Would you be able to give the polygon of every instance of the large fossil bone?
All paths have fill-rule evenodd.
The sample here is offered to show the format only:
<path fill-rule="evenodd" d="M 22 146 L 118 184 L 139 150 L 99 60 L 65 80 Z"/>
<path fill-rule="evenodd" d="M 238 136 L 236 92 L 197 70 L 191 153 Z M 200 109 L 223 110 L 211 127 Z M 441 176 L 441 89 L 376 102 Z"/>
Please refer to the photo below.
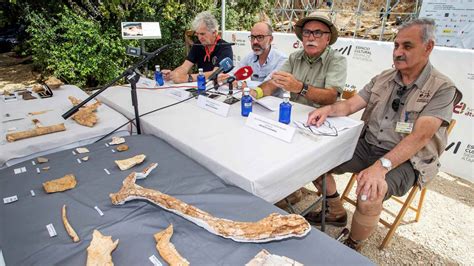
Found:
<path fill-rule="evenodd" d="M 165 230 L 159 232 L 154 235 L 155 240 L 157 243 L 156 247 L 160 254 L 163 259 L 171 266 L 186 266 L 190 264 L 186 259 L 182 257 L 176 249 L 174 245 L 170 241 L 171 237 L 173 234 L 173 226 L 171 223 Z"/>
<path fill-rule="evenodd" d="M 95 112 L 97 109 L 101 104 L 101 102 L 97 101 L 95 103 L 90 105 L 86 105 L 80 108 L 72 117 L 72 119 L 78 123 L 78 124 L 90 127 L 92 127 L 96 124 L 98 120 L 97 116 Z M 72 103 L 75 107 L 77 105 L 82 101 L 72 96 L 67 97 Z"/>
<path fill-rule="evenodd" d="M 244 266 L 265 266 L 269 265 L 290 266 L 302 266 L 304 265 L 294 260 L 284 256 L 275 255 L 270 253 L 267 250 L 263 249 L 251 260 Z"/>
<path fill-rule="evenodd" d="M 80 240 L 77 234 L 73 228 L 70 224 L 67 218 L 66 207 L 66 205 L 63 205 L 62 210 L 62 220 L 65 228 L 69 236 L 72 238 L 73 242 L 79 242 Z"/>
<path fill-rule="evenodd" d="M 115 205 L 121 205 L 128 201 L 136 199 L 143 199 L 149 201 L 194 223 L 212 233 L 239 242 L 266 242 L 293 237 L 301 237 L 306 235 L 311 229 L 310 225 L 302 216 L 294 214 L 284 215 L 273 213 L 266 217 L 256 222 L 238 222 L 221 218 L 217 218 L 208 213 L 168 195 L 152 189 L 144 188 L 135 184 L 136 179 L 134 171 L 123 180 L 123 185 L 119 192 L 110 194 L 111 201 Z"/>
<path fill-rule="evenodd" d="M 93 235 L 92 241 L 87 249 L 87 266 L 100 266 L 104 265 L 108 266 L 112 266 L 114 265 L 111 254 L 115 249 L 118 245 L 119 239 L 117 239 L 114 243 L 111 236 L 105 236 L 101 234 L 98 230 L 94 230 Z"/>
<path fill-rule="evenodd" d="M 77 182 L 74 175 L 72 174 L 68 174 L 61 178 L 56 179 L 45 182 L 43 185 L 44 190 L 48 193 L 60 192 L 74 188 L 76 186 Z"/>
<path fill-rule="evenodd" d="M 140 164 L 145 160 L 146 156 L 147 155 L 141 154 L 130 158 L 121 160 L 115 160 L 115 162 L 119 168 L 123 171 L 129 169 L 138 164 Z"/>
<path fill-rule="evenodd" d="M 23 139 L 39 136 L 53 133 L 63 131 L 67 130 L 66 129 L 63 123 L 59 124 L 58 124 L 50 126 L 45 126 L 37 127 L 33 129 L 24 131 L 17 132 L 6 134 L 6 138 L 8 142 L 12 142 Z"/>

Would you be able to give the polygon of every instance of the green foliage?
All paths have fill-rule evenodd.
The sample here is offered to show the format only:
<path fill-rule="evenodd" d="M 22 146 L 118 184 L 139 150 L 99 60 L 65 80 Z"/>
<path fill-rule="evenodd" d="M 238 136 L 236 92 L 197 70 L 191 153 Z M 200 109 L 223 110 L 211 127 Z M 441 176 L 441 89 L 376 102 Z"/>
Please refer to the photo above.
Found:
<path fill-rule="evenodd" d="M 29 43 L 32 54 L 34 59 L 34 63 L 42 69 L 55 75 L 69 83 L 79 85 L 77 86 L 104 84 L 122 72 L 123 68 L 121 64 L 123 60 L 123 42 L 119 37 L 116 31 L 112 29 L 102 29 L 100 25 L 73 12 L 65 6 L 63 10 L 57 17 L 51 17 L 47 18 L 44 14 L 33 12 L 29 13 L 27 19 L 30 24 L 27 31 L 31 36 Z"/>
<path fill-rule="evenodd" d="M 221 19 L 221 0 L 215 0 L 108 0 L 70 0 L 49 2 L 45 0 L 24 0 L 15 5 L 23 7 L 22 12 L 19 17 L 25 16 L 30 36 L 28 52 L 33 55 L 35 64 L 45 71 L 53 73 L 67 82 L 83 86 L 92 86 L 105 84 L 137 59 L 126 56 L 125 51 L 126 45 L 139 46 L 139 42 L 135 40 L 121 40 L 120 23 L 126 21 L 155 21 L 160 22 L 162 39 L 145 41 L 146 51 L 152 51 L 165 44 L 170 44 L 171 48 L 148 64 L 150 70 L 154 64 L 160 64 L 162 68 L 172 69 L 180 65 L 186 57 L 184 39 L 184 32 L 191 28 L 190 24 L 197 13 L 208 10 L 214 14 L 220 23 Z M 275 0 L 260 0 L 256 1 L 240 0 L 227 0 L 226 5 L 226 30 L 249 30 L 259 17 L 262 12 L 270 12 Z"/>

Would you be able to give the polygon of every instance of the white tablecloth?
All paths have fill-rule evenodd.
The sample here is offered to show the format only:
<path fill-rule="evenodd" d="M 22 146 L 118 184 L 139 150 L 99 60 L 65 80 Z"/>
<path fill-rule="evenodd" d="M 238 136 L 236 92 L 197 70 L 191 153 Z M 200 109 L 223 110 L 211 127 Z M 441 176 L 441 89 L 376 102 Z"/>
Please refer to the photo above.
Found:
<path fill-rule="evenodd" d="M 246 118 L 240 115 L 240 103 L 233 104 L 227 118 L 223 117 L 197 107 L 197 101 L 193 99 L 187 102 L 141 117 L 142 131 L 162 138 L 181 151 L 209 169 L 221 178 L 244 189 L 249 192 L 272 203 L 277 202 L 322 174 L 352 157 L 362 126 L 362 122 L 358 121 L 357 126 L 340 132 L 338 137 L 323 136 L 316 139 L 297 133 L 290 144 L 245 126 Z M 98 96 L 100 100 L 131 119 L 135 116 L 131 103 L 129 87 L 113 87 Z M 142 90 L 138 89 L 138 98 L 140 114 L 177 102 L 177 100 L 165 94 L 165 90 Z M 313 108 L 299 104 L 293 103 L 292 120 L 301 120 L 306 121 L 307 115 Z M 254 105 L 253 112 L 257 114 L 277 120 L 279 112 L 272 112 L 258 105 Z"/>
<path fill-rule="evenodd" d="M 10 102 L 0 101 L 0 169 L 37 156 L 92 143 L 102 136 L 108 133 L 117 127 L 127 122 L 127 120 L 124 116 L 103 104 L 97 109 L 98 123 L 92 128 L 80 125 L 71 119 L 65 120 L 60 116 L 72 107 L 72 103 L 68 100 L 68 96 L 73 96 L 82 100 L 89 96 L 76 86 L 70 85 L 65 85 L 53 91 L 54 95 L 50 98 L 41 99 L 41 98 L 25 101 L 20 96 L 18 101 Z M 59 132 L 11 142 L 6 142 L 6 134 L 9 128 L 17 128 L 13 132 L 26 130 L 35 128 L 31 119 L 38 119 L 43 126 L 47 126 L 61 123 L 65 123 L 66 131 Z M 47 112 L 39 115 L 29 116 L 29 112 L 45 111 L 43 110 L 50 110 Z M 5 122 L 7 113 L 11 118 L 16 117 L 24 119 Z M 122 130 L 116 133 L 122 135 L 128 134 L 127 130 Z M 95 103 L 93 99 L 90 103 Z"/>

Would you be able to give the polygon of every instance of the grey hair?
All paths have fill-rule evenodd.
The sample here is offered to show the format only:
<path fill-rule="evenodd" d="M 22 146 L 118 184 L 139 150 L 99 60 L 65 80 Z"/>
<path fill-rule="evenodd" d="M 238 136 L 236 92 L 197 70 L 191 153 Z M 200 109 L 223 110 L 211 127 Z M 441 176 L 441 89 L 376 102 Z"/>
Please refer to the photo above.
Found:
<path fill-rule="evenodd" d="M 219 26 L 218 22 L 214 16 L 209 11 L 206 11 L 199 13 L 195 18 L 192 23 L 192 28 L 195 32 L 203 23 L 209 31 L 212 32 L 218 31 Z"/>
<path fill-rule="evenodd" d="M 421 35 L 422 40 L 425 44 L 430 40 L 435 41 L 435 26 L 436 28 L 435 22 L 433 19 L 425 18 L 417 18 L 419 19 L 414 19 L 404 23 L 398 29 L 399 31 L 413 26 L 420 26 L 422 30 L 422 37 Z"/>
<path fill-rule="evenodd" d="M 265 21 L 262 21 L 267 27 L 268 34 L 271 35 L 272 35 L 273 31 L 273 29 L 270 23 Z"/>

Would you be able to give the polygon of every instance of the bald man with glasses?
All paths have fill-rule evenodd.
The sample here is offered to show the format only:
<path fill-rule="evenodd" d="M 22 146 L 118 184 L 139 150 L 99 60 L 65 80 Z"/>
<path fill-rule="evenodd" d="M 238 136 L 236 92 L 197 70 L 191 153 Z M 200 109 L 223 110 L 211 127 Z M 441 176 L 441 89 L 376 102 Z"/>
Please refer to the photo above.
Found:
<path fill-rule="evenodd" d="M 337 51 L 333 49 L 329 46 L 335 43 L 338 37 L 338 33 L 336 28 L 326 13 L 314 12 L 309 15 L 299 20 L 295 25 L 295 31 L 297 38 L 303 42 L 303 49 L 292 53 L 283 65 L 269 76 L 264 83 L 250 93 L 258 99 L 266 95 L 270 95 L 281 96 L 283 91 L 289 91 L 291 96 L 290 100 L 296 102 L 315 107 L 326 105 L 334 103 L 342 92 L 346 80 L 347 64 L 346 58 Z"/>
<path fill-rule="evenodd" d="M 253 73 L 251 80 L 255 82 L 263 82 L 266 77 L 275 70 L 280 68 L 286 60 L 288 58 L 286 54 L 272 47 L 273 35 L 272 36 L 273 30 L 271 25 L 265 22 L 257 22 L 252 28 L 249 36 L 248 37 L 250 41 L 253 52 L 250 53 L 243 58 L 239 63 L 237 69 L 244 66 L 249 66 L 253 68 Z"/>

